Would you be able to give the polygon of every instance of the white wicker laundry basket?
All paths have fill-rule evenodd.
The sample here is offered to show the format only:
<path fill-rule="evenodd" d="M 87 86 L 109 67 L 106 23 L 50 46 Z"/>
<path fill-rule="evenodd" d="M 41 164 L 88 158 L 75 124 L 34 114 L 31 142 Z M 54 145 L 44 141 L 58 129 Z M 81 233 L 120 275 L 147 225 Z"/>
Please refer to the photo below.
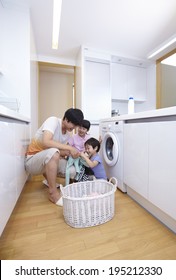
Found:
<path fill-rule="evenodd" d="M 61 187 L 61 191 L 63 196 L 63 213 L 65 221 L 69 226 L 77 228 L 81 228 L 94 226 L 102 224 L 112 219 L 114 215 L 115 207 L 115 201 L 114 194 L 116 190 L 117 182 L 116 178 L 112 178 L 108 183 L 106 180 L 100 180 L 80 182 L 71 184 L 65 187 Z M 114 183 L 112 183 L 114 179 Z"/>

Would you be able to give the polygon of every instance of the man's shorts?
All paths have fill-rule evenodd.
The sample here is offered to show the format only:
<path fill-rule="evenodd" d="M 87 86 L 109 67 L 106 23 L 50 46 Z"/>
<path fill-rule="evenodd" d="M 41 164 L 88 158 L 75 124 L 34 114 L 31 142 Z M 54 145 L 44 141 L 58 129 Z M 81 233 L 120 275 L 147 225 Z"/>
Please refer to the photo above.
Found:
<path fill-rule="evenodd" d="M 37 153 L 34 155 L 27 156 L 25 160 L 25 168 L 28 173 L 32 175 L 40 175 L 44 173 L 45 173 L 45 166 L 50 160 L 56 152 L 60 153 L 58 149 L 56 148 L 51 148 L 47 149 Z M 65 177 L 66 168 L 67 162 L 68 161 L 62 158 L 59 161 L 57 172 L 58 176 L 60 174 Z M 70 178 L 74 178 L 76 174 L 75 168 L 73 165 L 70 169 Z"/>

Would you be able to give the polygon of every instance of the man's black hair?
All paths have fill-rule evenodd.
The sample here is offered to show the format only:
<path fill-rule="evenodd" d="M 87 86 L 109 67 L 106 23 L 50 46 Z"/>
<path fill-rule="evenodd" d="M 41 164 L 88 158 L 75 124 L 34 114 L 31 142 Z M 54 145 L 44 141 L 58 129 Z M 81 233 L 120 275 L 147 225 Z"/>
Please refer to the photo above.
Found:
<path fill-rule="evenodd" d="M 92 137 L 90 138 L 86 141 L 84 145 L 87 146 L 85 145 L 89 145 L 93 147 L 94 150 L 97 146 L 97 152 L 99 152 L 100 148 L 100 142 L 96 139 Z"/>
<path fill-rule="evenodd" d="M 84 116 L 82 111 L 79 109 L 71 108 L 67 110 L 64 115 L 63 119 L 67 119 L 67 121 L 72 123 L 77 126 L 80 125 L 81 127 L 83 120 Z"/>
<path fill-rule="evenodd" d="M 82 122 L 82 125 L 80 125 L 88 130 L 90 129 L 90 125 L 91 125 L 89 121 L 84 119 Z"/>

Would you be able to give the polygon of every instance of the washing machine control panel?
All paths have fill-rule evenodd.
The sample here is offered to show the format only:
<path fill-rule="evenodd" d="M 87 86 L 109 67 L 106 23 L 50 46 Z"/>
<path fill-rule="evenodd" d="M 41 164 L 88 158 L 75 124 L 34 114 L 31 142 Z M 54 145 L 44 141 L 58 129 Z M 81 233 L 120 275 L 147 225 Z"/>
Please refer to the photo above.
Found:
<path fill-rule="evenodd" d="M 107 132 L 113 132 L 118 133 L 123 132 L 123 121 L 114 121 L 116 122 L 112 121 L 114 122 L 107 122 L 101 123 L 101 131 L 103 134 Z"/>
<path fill-rule="evenodd" d="M 115 132 L 118 133 L 123 131 L 123 122 L 119 122 L 118 121 L 111 123 L 109 126 L 109 131 Z"/>

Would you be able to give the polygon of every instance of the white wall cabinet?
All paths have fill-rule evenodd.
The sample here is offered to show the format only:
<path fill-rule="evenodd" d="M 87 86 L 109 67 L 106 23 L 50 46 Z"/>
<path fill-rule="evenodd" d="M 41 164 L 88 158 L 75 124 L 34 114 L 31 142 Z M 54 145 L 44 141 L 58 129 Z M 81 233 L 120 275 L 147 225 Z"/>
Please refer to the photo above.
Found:
<path fill-rule="evenodd" d="M 110 86 L 110 65 L 109 63 L 101 62 L 95 62 L 93 61 L 85 60 L 84 67 L 84 87 L 82 99 L 83 111 L 86 119 L 93 120 L 99 120 L 103 118 L 106 118 L 111 116 L 111 109 Z"/>
<path fill-rule="evenodd" d="M 155 205 L 161 209 L 170 216 L 176 220 L 176 121 L 161 122 L 150 123 L 149 133 L 150 134 L 149 141 L 149 200 Z"/>
<path fill-rule="evenodd" d="M 1 137 L 0 144 L 0 197 L 0 236 L 12 212 L 27 178 L 27 174 L 24 167 L 24 158 L 27 146 L 29 142 L 29 125 L 24 122 L 14 120 L 0 117 L 0 133 Z"/>
<path fill-rule="evenodd" d="M 89 120 L 92 123 L 97 122 L 101 119 L 111 117 L 111 104 L 110 81 L 110 56 L 104 54 L 100 52 L 94 52 L 85 48 L 81 48 L 77 58 L 76 65 L 76 81 L 75 85 L 76 95 L 76 105 L 83 110 L 85 118 Z"/>
<path fill-rule="evenodd" d="M 111 66 L 111 87 L 112 99 L 123 100 L 128 100 L 129 96 L 133 96 L 136 101 L 146 101 L 147 95 L 147 69 L 145 68 L 128 65 L 125 65 L 116 63 L 112 63 Z"/>
<path fill-rule="evenodd" d="M 111 66 L 111 89 L 112 99 L 119 99 L 123 100 L 128 99 L 127 92 L 127 66 L 125 65 L 114 63 L 112 63 Z"/>
<path fill-rule="evenodd" d="M 146 198 L 148 198 L 148 158 L 149 154 L 148 149 L 149 151 L 148 144 L 148 123 L 133 123 L 131 124 L 125 124 L 124 127 L 124 183 L 141 195 Z"/>
<path fill-rule="evenodd" d="M 0 36 L 1 40 L 0 49 L 0 68 L 3 73 L 1 77 L 0 90 L 1 91 L 10 98 L 16 98 L 18 102 L 18 109 L 19 113 L 27 117 L 31 117 L 30 106 L 30 61 L 33 60 L 33 54 L 30 59 L 30 15 L 29 10 L 22 7 L 23 5 L 18 6 L 17 1 L 3 1 L 7 2 L 3 8 L 0 2 L 0 15 L 1 21 Z M 9 2 L 14 2 L 13 4 Z"/>

